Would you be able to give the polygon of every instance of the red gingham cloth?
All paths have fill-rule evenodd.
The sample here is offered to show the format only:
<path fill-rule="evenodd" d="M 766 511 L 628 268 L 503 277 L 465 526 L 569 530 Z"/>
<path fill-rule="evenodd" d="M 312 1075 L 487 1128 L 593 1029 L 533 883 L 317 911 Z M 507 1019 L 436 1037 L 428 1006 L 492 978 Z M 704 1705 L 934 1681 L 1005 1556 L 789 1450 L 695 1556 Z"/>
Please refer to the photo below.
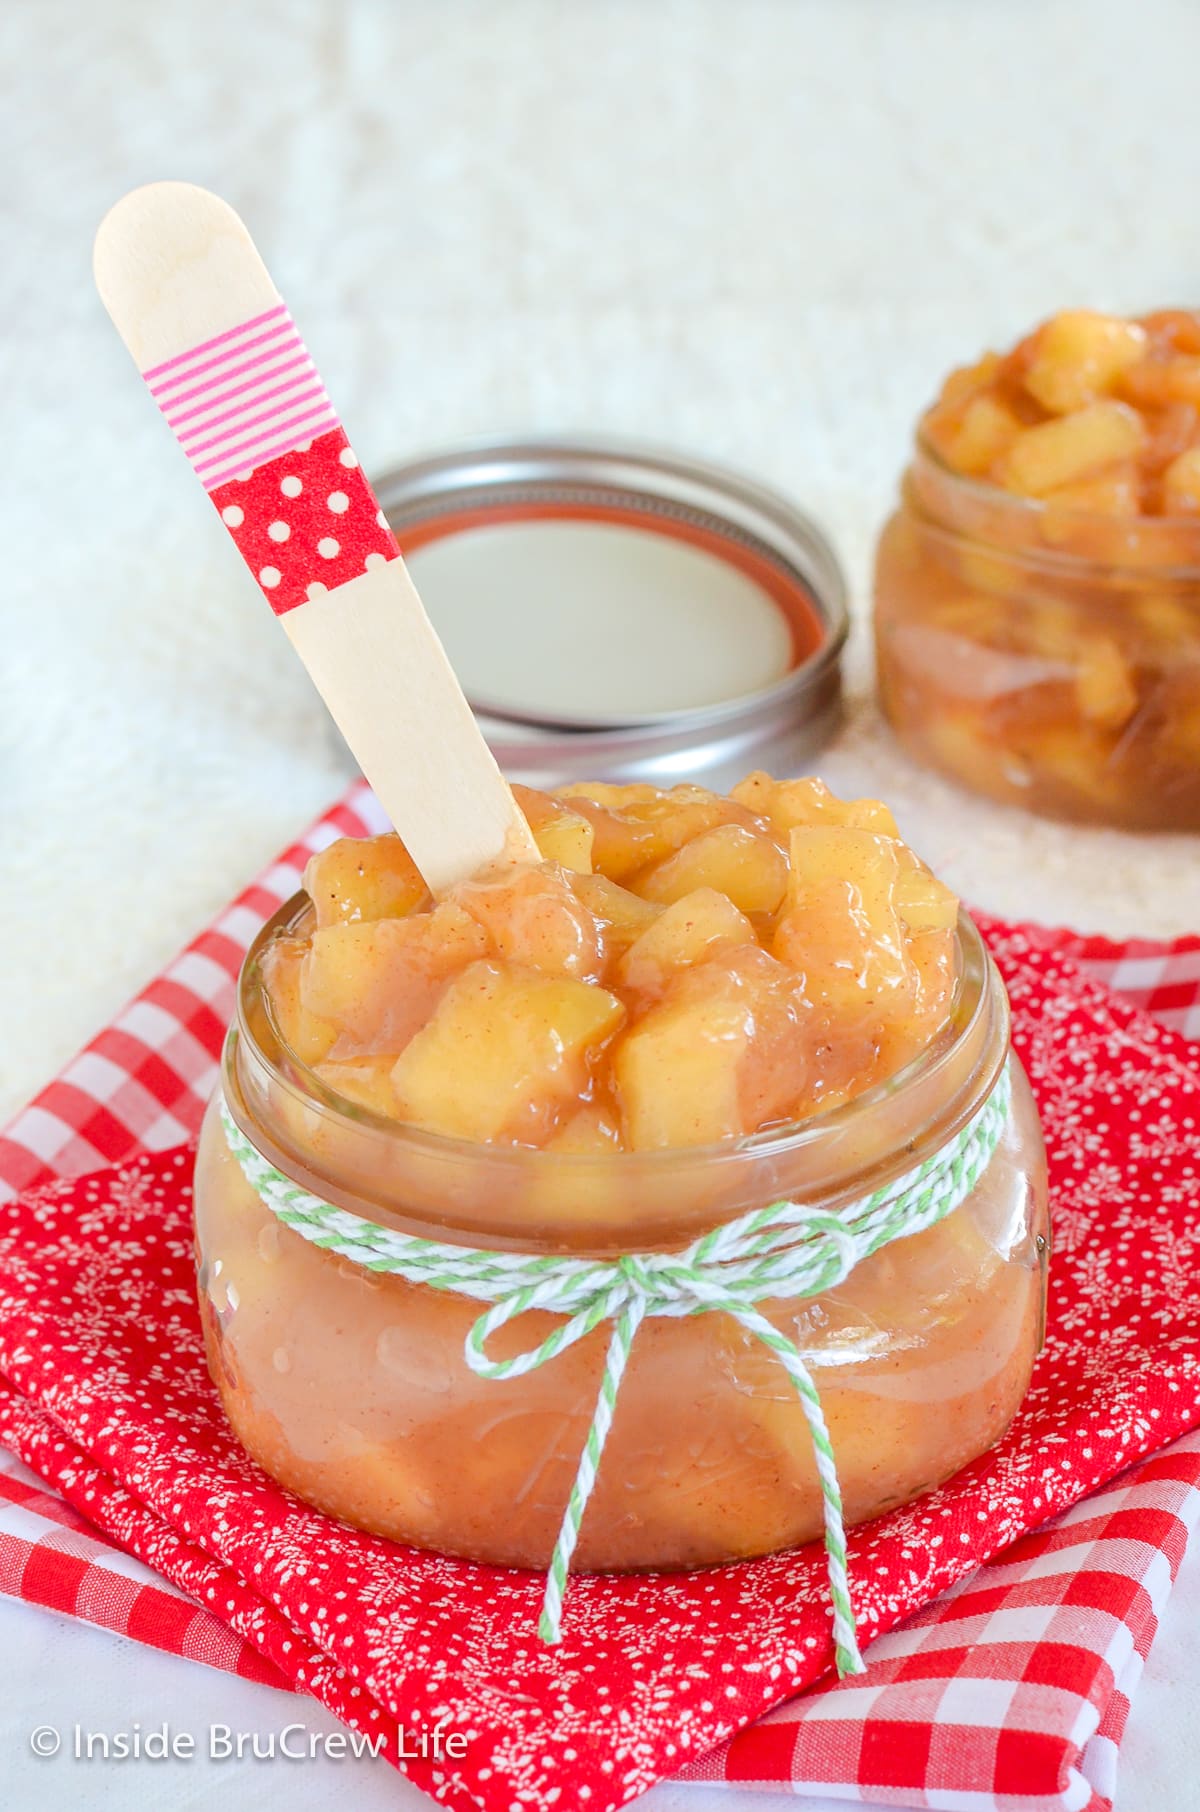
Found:
<path fill-rule="evenodd" d="M 688 1778 L 825 1793 L 875 1802 L 942 1806 L 1100 1808 L 1111 1797 L 1113 1764 L 1132 1686 L 1200 1504 L 1200 1437 L 1186 1438 L 963 1578 L 936 1602 L 872 1644 L 868 1675 L 793 1698 L 690 1767 Z M 0 1407 L 0 1438 L 32 1460 L 87 1512 L 87 1523 L 11 1459 L 0 1473 L 0 1590 L 79 1615 L 157 1645 L 275 1684 L 297 1680 L 336 1704 L 318 1654 L 297 1666 L 258 1629 L 248 1642 L 194 1602 L 246 1588 L 208 1555 L 192 1550 L 78 1446 L 52 1438 L 63 1431 L 46 1410 L 10 1388 Z M 246 893 L 52 1083 L 0 1139 L 0 1188 L 7 1194 L 175 1144 L 195 1129 L 211 1082 L 241 953 L 263 917 L 294 889 L 308 853 L 338 835 L 382 828 L 377 805 L 360 787 Z M 1200 938 L 1170 946 L 1121 946 L 1024 929 L 1008 938 L 1015 950 L 1071 950 L 1083 968 L 1130 991 L 1185 1036 L 1200 1032 Z M 147 1572 L 93 1525 L 94 1521 L 192 1590 L 191 1598 Z M 634 1765 L 599 1804 L 615 1804 L 649 1780 Z M 1159 1444 L 1162 1425 L 1122 1435 L 1131 1456 Z M 465 1803 L 451 1782 L 425 1781 L 453 1803 Z M 908 1601 L 919 1602 L 937 1582 L 936 1567 Z M 1050 1507 L 1078 1494 L 1073 1483 L 1045 1500 Z M 249 1627 L 233 1597 L 224 1617 Z M 552 1803 L 532 1785 L 522 1804 Z M 1180 1200 L 1195 1205 L 1195 1171 Z M 761 1703 L 789 1690 L 786 1678 Z"/>
<path fill-rule="evenodd" d="M 107 1628 L 145 1644 L 271 1685 L 287 1686 L 286 1679 L 258 1651 L 191 1598 L 115 1545 L 10 1453 L 0 1448 L 0 1592 Z"/>

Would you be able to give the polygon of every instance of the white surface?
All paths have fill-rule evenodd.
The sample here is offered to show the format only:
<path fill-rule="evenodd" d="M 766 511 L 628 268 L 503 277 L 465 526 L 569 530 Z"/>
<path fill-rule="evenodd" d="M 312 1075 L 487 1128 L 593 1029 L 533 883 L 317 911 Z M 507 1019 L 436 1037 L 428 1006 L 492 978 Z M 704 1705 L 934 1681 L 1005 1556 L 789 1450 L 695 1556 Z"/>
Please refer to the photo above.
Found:
<path fill-rule="evenodd" d="M 432 1801 L 383 1762 L 317 1754 L 314 1760 L 251 1759 L 250 1743 L 257 1734 L 260 1753 L 289 1726 L 303 1725 L 286 1739 L 292 1749 L 343 1728 L 311 1700 L 244 1681 L 13 1600 L 0 1599 L 0 1646 L 5 1705 L 0 1715 L 0 1779 L 5 1807 L 21 1812 L 75 1812 L 80 1806 L 123 1812 L 185 1807 L 194 1812 L 429 1812 Z M 1200 1561 L 1194 1553 L 1184 1566 L 1141 1681 L 1122 1751 L 1116 1812 L 1198 1812 L 1200 1784 L 1195 1765 L 1195 1631 L 1200 1619 Z M 845 1803 L 757 1791 L 667 1782 L 636 1801 L 640 1812 L 845 1812 Z M 134 1726 L 196 1739 L 191 1760 L 101 1759 L 99 1745 L 75 1759 L 75 1732 L 132 1733 Z M 211 1727 L 249 1733 L 244 1761 L 209 1759 Z M 31 1734 L 48 1726 L 60 1733 L 63 1747 L 54 1757 L 32 1753 Z"/>
<path fill-rule="evenodd" d="M 90 239 L 103 212 L 130 185 L 170 175 L 222 191 L 244 213 L 369 468 L 475 433 L 585 429 L 648 437 L 745 467 L 806 501 L 840 544 L 862 613 L 872 537 L 889 503 L 913 418 L 946 367 L 1067 301 L 1131 307 L 1196 297 L 1196 93 L 1200 12 L 1186 0 L 976 0 L 455 0 L 182 0 L 157 8 L 132 0 L 6 0 L 0 11 L 0 165 L 8 176 L 0 283 L 0 390 L 5 402 L 3 661 L 0 665 L 0 1025 L 0 1112 L 16 1106 L 343 783 L 344 773 L 306 679 L 132 370 L 89 282 Z M 970 897 L 997 908 L 1119 933 L 1194 928 L 1200 919 L 1200 842 L 1069 832 L 961 798 L 896 756 L 868 703 L 866 644 L 860 629 L 852 655 L 853 720 L 823 769 L 836 785 L 886 793 L 912 837 Z M 63 1709 L 93 1690 L 125 1709 L 137 1689 L 179 1718 L 203 1701 L 233 1709 L 251 1689 L 145 1654 L 4 1605 L 5 1753 L 18 1768 L 20 1694 Z M 1180 1646 L 1156 1653 L 1133 1715 L 1120 1812 L 1192 1811 L 1200 1793 L 1186 1759 L 1200 1692 Z M 295 1775 L 258 1769 L 219 1782 L 227 1811 L 299 1793 Z M 8 1797 L 15 1806 L 79 1803 L 69 1769 L 51 1762 Z M 107 1804 L 152 1803 L 149 1773 L 134 1800 L 113 1772 Z"/>
<path fill-rule="evenodd" d="M 1145 0 L 1132 26 L 1122 0 L 1020 0 L 960 7 L 938 0 L 455 0 L 179 0 L 165 8 L 124 0 L 7 0 L 0 12 L 0 146 L 9 181 L 0 287 L 0 377 L 11 478 L 4 488 L 2 937 L 0 1112 L 17 1104 L 335 791 L 344 776 L 315 697 L 109 325 L 89 279 L 90 242 L 102 213 L 128 185 L 183 175 L 229 195 L 249 224 L 369 467 L 474 433 L 581 428 L 654 438 L 745 467 L 807 501 L 838 541 L 862 607 L 873 535 L 891 499 L 913 419 L 947 365 L 1069 299 L 1128 306 L 1193 294 L 1197 172 L 1193 119 L 1200 13 L 1185 0 Z M 851 665 L 860 704 L 842 747 L 823 764 L 833 782 L 885 791 L 917 841 L 970 896 L 998 908 L 1115 930 L 1185 927 L 1200 918 L 1200 842 L 1066 831 L 960 797 L 898 757 L 866 701 L 866 644 L 860 632 Z M 1128 65 L 1130 32 L 1150 59 L 1136 80 Z M 79 891 L 93 892 L 86 936 L 78 930 Z"/>

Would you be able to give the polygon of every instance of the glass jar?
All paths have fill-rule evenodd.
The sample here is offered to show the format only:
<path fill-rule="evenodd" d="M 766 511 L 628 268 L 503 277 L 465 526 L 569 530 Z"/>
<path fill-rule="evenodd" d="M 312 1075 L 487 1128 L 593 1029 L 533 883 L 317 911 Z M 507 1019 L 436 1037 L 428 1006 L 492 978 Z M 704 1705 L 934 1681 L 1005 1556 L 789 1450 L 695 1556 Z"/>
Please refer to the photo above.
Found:
<path fill-rule="evenodd" d="M 201 1134 L 194 1190 L 200 1300 L 211 1371 L 237 1437 L 274 1478 L 316 1506 L 373 1533 L 487 1563 L 547 1566 L 597 1396 L 609 1331 L 606 1325 L 531 1373 L 499 1382 L 476 1376 L 464 1363 L 463 1341 L 484 1305 L 392 1276 L 375 1275 L 304 1241 L 264 1207 L 229 1151 L 214 1103 Z M 786 1197 L 836 1209 L 932 1154 L 980 1108 L 1010 1055 L 1007 996 L 972 923 L 960 922 L 960 979 L 952 1023 L 908 1070 L 845 1107 L 791 1129 L 701 1149 L 586 1157 L 459 1142 L 390 1121 L 333 1094 L 281 1047 L 266 1010 L 260 962 L 267 939 L 302 928 L 308 902 L 299 895 L 261 933 L 243 968 L 236 1021 L 225 1050 L 222 1087 L 234 1120 L 273 1164 L 305 1188 L 383 1226 L 469 1245 L 588 1256 L 675 1249 L 732 1216 Z M 935 1486 L 999 1439 L 1023 1397 L 1042 1335 L 1048 1238 L 1044 1155 L 1033 1097 L 1014 1057 L 1014 1107 L 1005 1135 L 972 1195 L 936 1227 L 882 1248 L 835 1289 L 810 1300 L 770 1300 L 761 1308 L 801 1349 L 823 1399 L 849 1522 L 870 1518 Z M 638 1331 L 575 1560 L 582 1569 L 691 1568 L 794 1546 L 821 1533 L 823 1500 L 800 1402 L 775 1356 L 724 1314 L 680 1319 L 647 1319 Z M 543 1339 L 557 1318 L 538 1310 L 505 1326 L 488 1343 L 492 1357 L 510 1357 Z"/>
<path fill-rule="evenodd" d="M 884 712 L 905 746 L 919 758 L 980 793 L 1053 817 L 1140 829 L 1200 830 L 1200 519 L 1103 516 L 1015 495 L 949 470 L 919 433 L 898 508 L 882 532 L 875 563 L 875 625 L 879 692 Z"/>

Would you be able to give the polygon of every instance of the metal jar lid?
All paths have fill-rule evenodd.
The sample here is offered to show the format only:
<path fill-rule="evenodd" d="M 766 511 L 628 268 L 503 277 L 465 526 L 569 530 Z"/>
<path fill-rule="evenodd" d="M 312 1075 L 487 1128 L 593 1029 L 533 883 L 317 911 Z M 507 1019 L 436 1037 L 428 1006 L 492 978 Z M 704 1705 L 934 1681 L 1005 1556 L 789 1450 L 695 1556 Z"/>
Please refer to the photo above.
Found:
<path fill-rule="evenodd" d="M 829 738 L 840 716 L 840 656 L 847 631 L 846 588 L 833 550 L 811 520 L 784 497 L 734 472 L 662 450 L 597 440 L 483 441 L 398 467 L 375 480 L 377 494 L 497 760 L 511 778 L 544 787 L 579 778 L 645 780 L 666 786 L 687 778 L 724 788 L 758 765 L 779 773 L 800 772 Z"/>

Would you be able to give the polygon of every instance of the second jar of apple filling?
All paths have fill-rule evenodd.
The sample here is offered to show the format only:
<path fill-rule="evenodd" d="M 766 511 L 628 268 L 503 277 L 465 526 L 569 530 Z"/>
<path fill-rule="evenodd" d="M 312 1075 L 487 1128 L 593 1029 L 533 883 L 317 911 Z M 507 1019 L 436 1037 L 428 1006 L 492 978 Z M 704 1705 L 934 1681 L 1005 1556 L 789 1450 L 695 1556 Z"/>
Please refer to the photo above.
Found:
<path fill-rule="evenodd" d="M 972 789 L 1053 817 L 1142 829 L 1200 829 L 1200 400 L 1200 321 L 1182 313 L 1129 324 L 1081 314 L 1058 317 L 1007 354 L 953 375 L 918 429 L 898 508 L 883 531 L 877 554 L 875 621 L 880 694 L 885 714 L 910 751 Z"/>

